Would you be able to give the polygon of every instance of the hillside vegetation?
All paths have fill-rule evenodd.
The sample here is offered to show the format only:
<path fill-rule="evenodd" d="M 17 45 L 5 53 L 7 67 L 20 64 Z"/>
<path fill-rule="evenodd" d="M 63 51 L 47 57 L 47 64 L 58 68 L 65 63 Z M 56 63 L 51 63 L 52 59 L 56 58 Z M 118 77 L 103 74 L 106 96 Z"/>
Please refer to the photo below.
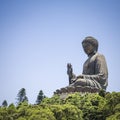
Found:
<path fill-rule="evenodd" d="M 78 93 L 71 94 L 65 99 L 59 99 L 61 98 L 57 95 L 52 96 L 54 97 L 49 98 L 45 97 L 39 104 L 33 104 L 35 105 L 29 104 L 27 100 L 25 101 L 20 102 L 18 105 L 11 104 L 7 107 L 8 106 L 1 106 L 0 109 L 0 120 L 120 120 L 120 92 L 104 93 L 102 92 L 98 94 L 83 94 L 85 95 Z"/>

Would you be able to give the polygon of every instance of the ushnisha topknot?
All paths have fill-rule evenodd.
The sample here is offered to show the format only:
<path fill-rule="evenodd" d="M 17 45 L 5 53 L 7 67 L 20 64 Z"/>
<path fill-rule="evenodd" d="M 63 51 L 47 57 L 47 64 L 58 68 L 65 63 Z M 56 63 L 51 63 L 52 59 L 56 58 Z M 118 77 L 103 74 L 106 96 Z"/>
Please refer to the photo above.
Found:
<path fill-rule="evenodd" d="M 93 45 L 96 51 L 98 50 L 98 44 L 99 44 L 97 40 L 96 38 L 95 40 L 95 38 L 91 36 L 89 36 L 85 37 L 85 38 L 82 42 L 82 44 L 87 42 Z"/>

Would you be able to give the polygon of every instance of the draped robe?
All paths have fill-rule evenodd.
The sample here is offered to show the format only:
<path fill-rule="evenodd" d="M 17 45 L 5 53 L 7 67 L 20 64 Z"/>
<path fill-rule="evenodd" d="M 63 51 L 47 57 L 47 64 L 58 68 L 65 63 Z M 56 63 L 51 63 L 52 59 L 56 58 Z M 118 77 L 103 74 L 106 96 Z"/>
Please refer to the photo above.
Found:
<path fill-rule="evenodd" d="M 93 88 L 101 89 L 106 90 L 106 88 L 108 84 L 108 71 L 106 62 L 105 58 L 102 54 L 98 53 L 94 53 L 94 54 L 89 56 L 87 60 L 85 62 L 83 66 L 83 72 L 82 74 L 83 78 L 82 78 L 78 76 L 76 80 L 72 85 L 73 86 L 87 86 Z"/>

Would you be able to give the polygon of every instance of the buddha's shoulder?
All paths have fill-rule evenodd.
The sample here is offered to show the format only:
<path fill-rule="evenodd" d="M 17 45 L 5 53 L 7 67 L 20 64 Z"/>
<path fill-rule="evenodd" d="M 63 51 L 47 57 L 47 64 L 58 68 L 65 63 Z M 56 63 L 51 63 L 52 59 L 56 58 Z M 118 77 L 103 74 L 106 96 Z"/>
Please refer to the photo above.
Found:
<path fill-rule="evenodd" d="M 104 55 L 100 53 L 97 52 L 95 55 L 95 58 L 98 59 L 105 59 Z"/>

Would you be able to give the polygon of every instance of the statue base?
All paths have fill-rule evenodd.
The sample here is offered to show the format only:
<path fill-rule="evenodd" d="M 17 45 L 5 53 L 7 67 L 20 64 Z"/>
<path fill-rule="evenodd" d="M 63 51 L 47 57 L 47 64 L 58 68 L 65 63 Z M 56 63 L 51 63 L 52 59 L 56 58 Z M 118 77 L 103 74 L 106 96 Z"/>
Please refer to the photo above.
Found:
<path fill-rule="evenodd" d="M 79 86 L 75 86 L 77 87 L 71 86 L 67 86 L 69 87 L 60 88 L 62 89 L 57 89 L 54 93 L 54 95 L 57 95 L 55 94 L 60 95 L 61 98 L 65 98 L 65 96 L 69 95 L 67 94 L 72 94 L 76 92 L 79 92 L 83 94 L 88 93 L 99 93 L 100 91 L 100 89 L 91 87 L 89 86 L 83 86 L 85 87 Z"/>

